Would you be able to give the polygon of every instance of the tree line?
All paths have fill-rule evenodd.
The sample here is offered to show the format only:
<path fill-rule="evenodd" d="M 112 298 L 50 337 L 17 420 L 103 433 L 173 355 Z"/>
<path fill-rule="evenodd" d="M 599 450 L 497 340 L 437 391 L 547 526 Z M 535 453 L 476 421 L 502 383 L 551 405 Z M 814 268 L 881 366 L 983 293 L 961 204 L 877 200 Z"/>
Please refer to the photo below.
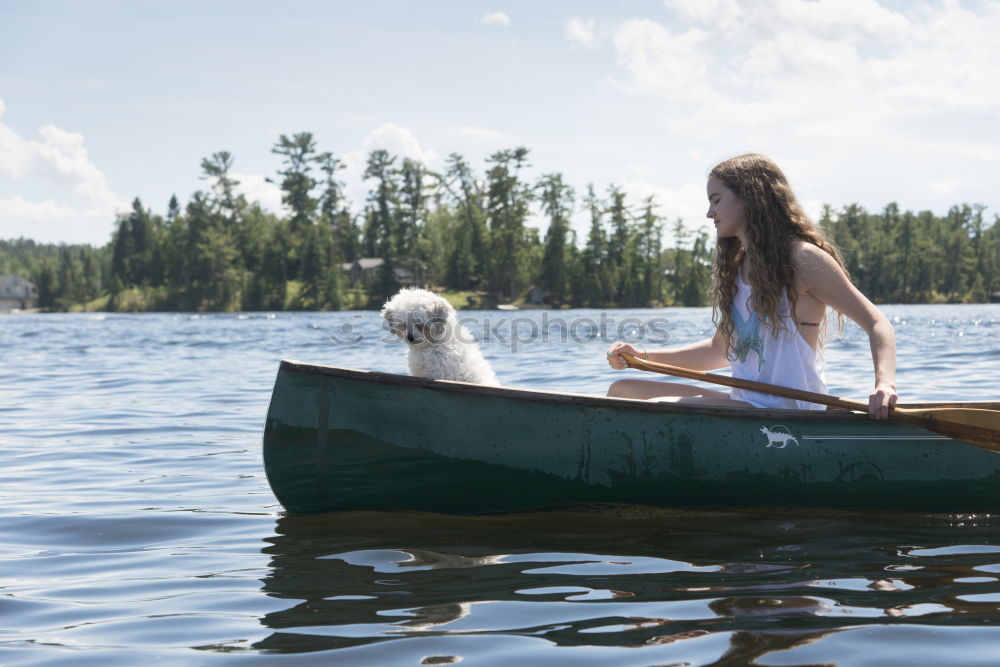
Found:
<path fill-rule="evenodd" d="M 985 206 L 965 204 L 954 206 L 941 218 L 929 212 L 901 211 L 897 203 L 890 203 L 879 213 L 870 213 L 856 203 L 835 211 L 825 205 L 819 223 L 830 230 L 834 242 L 838 245 L 854 281 L 861 291 L 877 302 L 912 303 L 964 302 L 987 302 L 1000 286 L 1000 215 L 994 215 L 992 221 L 985 220 Z"/>
<path fill-rule="evenodd" d="M 441 172 L 380 149 L 368 153 L 364 174 L 368 189 L 365 201 L 352 206 L 339 175 L 344 163 L 330 152 L 320 151 L 311 132 L 281 135 L 271 150 L 282 159 L 274 181 L 281 190 L 285 213 L 268 212 L 238 193 L 231 154 L 222 150 L 202 160 L 200 167 L 206 186 L 182 206 L 174 195 L 160 214 L 134 199 L 131 211 L 119 217 L 109 243 L 105 246 L 37 244 L 28 240 L 0 241 L 0 274 L 21 273 L 35 284 L 38 305 L 43 309 L 170 310 L 193 311 L 376 308 L 404 282 L 472 294 L 479 306 L 524 299 L 530 287 L 537 287 L 548 305 L 579 307 L 699 306 L 708 304 L 714 243 L 703 227 L 692 228 L 663 216 L 652 197 L 633 203 L 618 185 L 578 193 L 555 172 L 528 180 L 529 149 L 521 147 L 493 152 L 479 172 L 459 154 L 449 155 Z M 984 301 L 1000 287 L 1000 225 L 984 220 L 984 206 L 956 205 L 943 217 L 901 210 L 895 203 L 874 214 L 855 204 L 837 210 L 825 206 L 820 220 L 842 250 L 848 268 L 859 288 L 877 302 Z M 570 221 L 579 212 L 587 219 L 587 233 L 579 239 Z M 359 271 L 361 258 L 381 258 L 378 268 Z M 544 234 L 530 225 L 539 215 L 547 225 Z M 666 248 L 663 240 L 667 228 L 673 241 Z"/>

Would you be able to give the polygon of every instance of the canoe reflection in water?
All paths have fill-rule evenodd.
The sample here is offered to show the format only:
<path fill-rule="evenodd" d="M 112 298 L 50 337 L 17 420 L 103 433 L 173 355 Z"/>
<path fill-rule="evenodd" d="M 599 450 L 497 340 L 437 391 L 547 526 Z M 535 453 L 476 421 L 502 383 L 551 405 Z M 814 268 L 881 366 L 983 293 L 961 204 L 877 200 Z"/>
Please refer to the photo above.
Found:
<path fill-rule="evenodd" d="M 788 650 L 815 642 L 838 630 L 828 629 L 820 631 L 794 628 L 793 621 L 800 617 L 806 626 L 813 616 L 824 616 L 832 610 L 828 603 L 807 597 L 787 597 L 778 599 L 768 598 L 721 598 L 710 603 L 709 607 L 721 617 L 729 617 L 740 623 L 767 622 L 776 619 L 783 625 L 793 626 L 788 629 L 771 629 L 739 630 L 730 635 L 730 646 L 717 662 L 722 664 L 743 665 L 757 664 L 756 660 L 774 652 Z"/>
<path fill-rule="evenodd" d="M 600 650 L 608 665 L 636 654 L 643 664 L 684 660 L 692 664 L 751 664 L 769 654 L 784 651 L 800 664 L 831 663 L 830 655 L 847 655 L 854 629 L 899 630 L 914 622 L 946 631 L 950 626 L 985 623 L 997 613 L 997 602 L 976 602 L 977 596 L 1000 598 L 996 577 L 981 576 L 1000 560 L 1000 549 L 942 553 L 911 545 L 975 543 L 996 534 L 997 522 L 992 517 L 961 526 L 950 516 L 773 510 L 740 511 L 672 510 L 606 505 L 570 512 L 547 512 L 471 517 L 413 513 L 352 512 L 282 517 L 266 551 L 272 560 L 262 590 L 289 604 L 261 619 L 273 632 L 254 647 L 277 652 L 330 651 L 348 661 L 417 664 L 429 655 L 439 662 L 500 656 L 507 662 L 584 661 Z"/>

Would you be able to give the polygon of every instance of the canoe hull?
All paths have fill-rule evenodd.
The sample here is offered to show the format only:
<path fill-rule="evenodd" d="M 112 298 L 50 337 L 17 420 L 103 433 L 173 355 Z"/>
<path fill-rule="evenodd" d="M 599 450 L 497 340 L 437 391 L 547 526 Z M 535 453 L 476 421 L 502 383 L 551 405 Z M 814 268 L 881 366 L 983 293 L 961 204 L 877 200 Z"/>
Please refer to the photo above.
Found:
<path fill-rule="evenodd" d="M 1000 456 L 908 424 L 870 421 L 864 416 L 841 413 L 761 410 L 726 410 L 480 386 L 287 362 L 279 370 L 264 431 L 264 461 L 268 479 L 279 501 L 290 513 L 344 510 L 411 510 L 458 513 L 513 511 L 574 503 L 625 503 L 660 506 L 781 506 L 966 511 L 1000 508 Z"/>

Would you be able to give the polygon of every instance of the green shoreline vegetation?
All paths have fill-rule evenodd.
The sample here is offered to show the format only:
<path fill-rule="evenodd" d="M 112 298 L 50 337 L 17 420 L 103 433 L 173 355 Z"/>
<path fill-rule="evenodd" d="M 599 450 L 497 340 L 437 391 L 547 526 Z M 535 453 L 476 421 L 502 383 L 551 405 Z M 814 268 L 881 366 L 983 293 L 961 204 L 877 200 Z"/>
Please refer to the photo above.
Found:
<path fill-rule="evenodd" d="M 16 273 L 35 283 L 37 307 L 50 311 L 224 311 L 329 310 L 377 308 L 404 283 L 433 287 L 458 307 L 479 308 L 526 301 L 530 289 L 552 307 L 708 306 L 714 242 L 707 231 L 661 216 L 653 198 L 632 203 L 615 184 L 600 192 L 591 184 L 580 198 L 558 173 L 548 173 L 532 183 L 523 177 L 530 150 L 520 147 L 493 152 L 480 175 L 458 154 L 449 155 L 443 174 L 430 171 L 420 162 L 378 150 L 369 152 L 364 176 L 371 189 L 361 207 L 351 207 L 338 176 L 343 163 L 329 152 L 320 152 L 311 132 L 281 136 L 271 151 L 283 158 L 276 179 L 288 214 L 277 216 L 238 194 L 229 152 L 217 152 L 200 163 L 208 188 L 195 193 L 184 207 L 172 196 L 164 214 L 155 213 L 136 198 L 129 213 L 121 216 L 106 246 L 43 244 L 24 239 L 0 241 L 0 275 Z M 894 202 L 875 214 L 854 203 L 836 210 L 825 205 L 820 221 L 839 246 L 855 284 L 876 303 L 986 302 L 1000 287 L 1000 215 L 987 223 L 982 205 L 957 204 L 941 218 L 929 212 L 904 212 Z M 590 222 L 586 238 L 578 239 L 569 222 L 578 205 Z M 544 235 L 528 225 L 534 210 L 548 222 Z M 669 227 L 673 247 L 663 247 L 663 231 Z"/>

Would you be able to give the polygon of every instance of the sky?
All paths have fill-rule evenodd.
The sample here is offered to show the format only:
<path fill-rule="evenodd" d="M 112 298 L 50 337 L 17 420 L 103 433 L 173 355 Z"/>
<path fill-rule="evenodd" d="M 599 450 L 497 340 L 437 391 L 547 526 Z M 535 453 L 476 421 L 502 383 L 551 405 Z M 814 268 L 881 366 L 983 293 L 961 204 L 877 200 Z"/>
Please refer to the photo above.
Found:
<path fill-rule="evenodd" d="M 312 131 L 321 151 L 330 151 L 348 166 L 341 174 L 356 209 L 364 205 L 364 156 L 377 147 L 441 170 L 449 153 L 460 153 L 482 174 L 489 154 L 520 145 L 530 148 L 529 178 L 558 171 L 576 190 L 578 203 L 590 182 L 603 194 L 612 183 L 625 189 L 634 205 L 654 194 L 662 217 L 705 225 L 705 177 L 715 163 L 742 152 L 764 152 L 782 167 L 809 213 L 856 202 L 875 212 L 894 201 L 903 209 L 943 212 L 956 203 L 986 204 L 988 220 L 1000 212 L 1000 47 L 1000 2 L 993 0 L 898 1 L 894 0 L 494 0 L 361 1 L 235 0 L 108 1 L 0 0 L 0 238 L 103 245 L 110 240 L 117 214 L 128 210 L 134 197 L 161 214 L 174 193 L 182 203 L 209 184 L 199 178 L 201 159 L 224 149 L 235 156 L 233 171 L 245 196 L 278 213 L 282 207 L 274 179 L 281 159 L 270 151 L 281 134 Z M 573 222 L 582 233 L 588 223 L 581 209 Z"/>

